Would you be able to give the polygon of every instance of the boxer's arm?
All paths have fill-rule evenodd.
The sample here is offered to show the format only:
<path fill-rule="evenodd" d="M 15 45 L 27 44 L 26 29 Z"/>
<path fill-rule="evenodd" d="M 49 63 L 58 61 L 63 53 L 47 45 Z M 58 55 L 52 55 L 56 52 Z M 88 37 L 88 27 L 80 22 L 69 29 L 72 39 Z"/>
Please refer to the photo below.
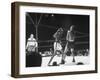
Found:
<path fill-rule="evenodd" d="M 67 32 L 66 41 L 70 40 L 69 39 L 69 31 Z"/>

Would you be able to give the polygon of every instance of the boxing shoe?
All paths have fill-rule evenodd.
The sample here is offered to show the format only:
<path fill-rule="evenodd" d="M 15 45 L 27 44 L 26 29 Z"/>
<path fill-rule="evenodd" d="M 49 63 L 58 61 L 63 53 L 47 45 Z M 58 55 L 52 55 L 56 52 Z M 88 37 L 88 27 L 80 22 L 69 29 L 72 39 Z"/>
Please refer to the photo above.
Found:
<path fill-rule="evenodd" d="M 65 64 L 65 61 L 63 60 L 62 59 L 60 64 Z"/>

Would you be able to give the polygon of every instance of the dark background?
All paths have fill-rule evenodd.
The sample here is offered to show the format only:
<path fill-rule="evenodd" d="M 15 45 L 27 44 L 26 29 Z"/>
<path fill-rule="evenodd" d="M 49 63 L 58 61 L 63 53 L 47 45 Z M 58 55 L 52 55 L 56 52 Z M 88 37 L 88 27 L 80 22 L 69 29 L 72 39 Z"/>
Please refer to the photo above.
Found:
<path fill-rule="evenodd" d="M 58 28 L 62 27 L 64 31 L 63 35 L 62 36 L 62 41 L 63 47 L 65 46 L 66 42 L 65 38 L 66 39 L 67 30 L 68 31 L 71 25 L 75 25 L 76 38 L 75 41 L 75 48 L 78 49 L 89 49 L 89 15 L 73 15 L 69 14 L 71 15 L 67 14 L 54 14 L 38 13 L 28 13 L 27 11 L 26 16 L 26 41 L 27 43 L 27 39 L 30 37 L 30 34 L 34 34 L 35 37 L 38 42 L 39 51 L 47 51 L 51 48 L 53 48 L 53 44 L 54 40 L 53 35 L 57 30 Z"/>

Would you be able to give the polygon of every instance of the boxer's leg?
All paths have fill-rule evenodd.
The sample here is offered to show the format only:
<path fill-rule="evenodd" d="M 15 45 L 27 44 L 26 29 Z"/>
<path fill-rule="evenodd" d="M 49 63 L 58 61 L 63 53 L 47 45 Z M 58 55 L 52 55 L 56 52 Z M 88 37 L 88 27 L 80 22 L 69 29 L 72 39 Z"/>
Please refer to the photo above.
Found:
<path fill-rule="evenodd" d="M 68 42 L 65 47 L 64 52 L 62 54 L 61 64 L 64 64 L 65 62 L 66 54 L 68 51 Z"/>
<path fill-rule="evenodd" d="M 71 51 L 73 58 L 72 62 L 75 62 L 75 59 L 74 48 L 71 48 Z"/>
<path fill-rule="evenodd" d="M 56 51 L 54 51 L 54 53 L 51 58 L 48 64 L 49 66 L 51 62 L 56 54 Z"/>

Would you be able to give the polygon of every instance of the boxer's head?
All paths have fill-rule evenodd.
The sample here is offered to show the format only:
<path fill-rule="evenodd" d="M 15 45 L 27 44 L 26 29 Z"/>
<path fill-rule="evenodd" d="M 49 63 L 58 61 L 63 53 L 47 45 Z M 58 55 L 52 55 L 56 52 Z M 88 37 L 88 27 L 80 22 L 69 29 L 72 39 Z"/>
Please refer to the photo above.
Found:
<path fill-rule="evenodd" d="M 71 25 L 70 30 L 71 31 L 73 31 L 75 26 L 73 25 Z"/>

